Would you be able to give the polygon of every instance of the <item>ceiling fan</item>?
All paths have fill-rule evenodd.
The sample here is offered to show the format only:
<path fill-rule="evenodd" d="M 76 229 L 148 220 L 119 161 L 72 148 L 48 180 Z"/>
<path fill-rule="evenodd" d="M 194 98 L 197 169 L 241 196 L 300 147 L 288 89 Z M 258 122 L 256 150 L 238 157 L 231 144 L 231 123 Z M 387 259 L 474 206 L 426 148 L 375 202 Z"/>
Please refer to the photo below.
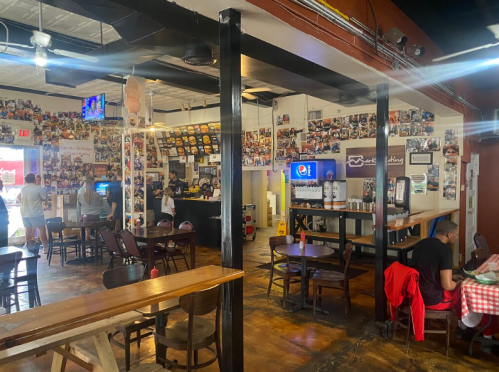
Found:
<path fill-rule="evenodd" d="M 99 62 L 97 57 L 60 49 L 49 49 L 51 46 L 51 35 L 43 32 L 42 17 L 42 4 L 40 1 L 39 6 L 39 30 L 32 30 L 33 35 L 30 39 L 31 45 L 12 43 L 8 42 L 8 32 L 7 35 L 7 40 L 4 42 L 0 42 L 0 53 L 4 53 L 18 56 L 26 58 L 31 58 L 35 60 L 36 65 L 42 67 L 47 64 L 47 51 L 48 51 L 56 55 L 64 56 L 69 58 L 78 59 L 94 63 Z M 36 49 L 34 54 L 18 48 L 31 49 Z"/>
<path fill-rule="evenodd" d="M 243 85 L 242 84 L 242 89 L 241 96 L 249 100 L 254 100 L 258 99 L 258 97 L 250 93 L 269 92 L 272 90 L 268 87 L 254 88 L 245 89 L 247 88 Z M 214 95 L 218 97 L 221 95 L 219 94 Z"/>
<path fill-rule="evenodd" d="M 465 54 L 473 52 L 484 49 L 490 48 L 495 46 L 499 46 L 499 24 L 493 24 L 495 25 L 486 26 L 488 30 L 493 33 L 498 42 L 484 45 L 469 49 L 459 52 L 454 53 L 437 58 L 433 59 L 432 62 L 437 62 L 456 57 Z"/>

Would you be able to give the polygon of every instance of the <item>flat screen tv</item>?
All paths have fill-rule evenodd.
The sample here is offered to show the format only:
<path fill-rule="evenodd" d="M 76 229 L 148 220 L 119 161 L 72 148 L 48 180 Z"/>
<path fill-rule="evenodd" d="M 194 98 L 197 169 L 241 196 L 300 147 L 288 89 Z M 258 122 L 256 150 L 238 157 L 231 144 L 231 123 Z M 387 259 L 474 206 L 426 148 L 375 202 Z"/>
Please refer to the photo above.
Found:
<path fill-rule="evenodd" d="M 105 120 L 105 93 L 99 95 L 93 96 L 82 100 L 82 117 L 83 121 L 94 120 Z"/>
<path fill-rule="evenodd" d="M 99 182 L 95 182 L 95 188 L 97 193 L 103 197 L 106 197 L 107 186 L 108 187 L 110 183 L 109 181 L 101 181 Z"/>

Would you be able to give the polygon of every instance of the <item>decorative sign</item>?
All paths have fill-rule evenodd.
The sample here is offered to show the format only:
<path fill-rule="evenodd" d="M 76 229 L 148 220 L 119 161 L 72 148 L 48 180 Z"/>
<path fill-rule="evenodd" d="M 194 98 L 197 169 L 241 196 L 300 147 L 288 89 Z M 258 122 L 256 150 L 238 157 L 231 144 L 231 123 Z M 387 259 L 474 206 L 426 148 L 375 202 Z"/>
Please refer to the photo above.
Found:
<path fill-rule="evenodd" d="M 210 154 L 209 161 L 210 162 L 221 162 L 221 154 Z"/>
<path fill-rule="evenodd" d="M 425 153 L 411 152 L 410 155 L 410 165 L 432 165 L 433 163 L 433 153 L 431 152 Z"/>
<path fill-rule="evenodd" d="M 411 194 L 427 195 L 427 175 L 425 174 L 411 174 L 411 180 L 412 190 Z"/>
<path fill-rule="evenodd" d="M 376 147 L 370 147 L 368 148 L 346 148 L 346 178 L 375 178 L 376 168 Z M 388 151 L 388 177 L 393 178 L 405 175 L 405 146 L 401 145 L 402 146 L 389 146 Z"/>
<path fill-rule="evenodd" d="M 73 156 L 72 162 L 93 163 L 94 159 L 94 145 L 92 141 L 81 141 L 67 140 L 61 139 L 59 142 L 59 152 L 61 157 L 65 155 L 69 156 Z"/>
<path fill-rule="evenodd" d="M 94 164 L 94 176 L 98 178 L 105 177 L 107 173 L 107 165 L 103 164 Z"/>

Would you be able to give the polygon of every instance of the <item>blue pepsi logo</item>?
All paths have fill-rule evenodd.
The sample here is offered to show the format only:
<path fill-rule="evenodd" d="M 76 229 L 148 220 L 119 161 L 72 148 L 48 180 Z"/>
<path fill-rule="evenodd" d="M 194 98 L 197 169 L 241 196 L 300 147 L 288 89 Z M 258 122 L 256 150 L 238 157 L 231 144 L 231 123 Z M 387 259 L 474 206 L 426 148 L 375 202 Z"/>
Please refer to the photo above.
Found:
<path fill-rule="evenodd" d="M 303 176 L 307 175 L 308 171 L 307 173 L 307 167 L 304 165 L 299 165 L 298 169 L 298 173 L 302 176 Z"/>

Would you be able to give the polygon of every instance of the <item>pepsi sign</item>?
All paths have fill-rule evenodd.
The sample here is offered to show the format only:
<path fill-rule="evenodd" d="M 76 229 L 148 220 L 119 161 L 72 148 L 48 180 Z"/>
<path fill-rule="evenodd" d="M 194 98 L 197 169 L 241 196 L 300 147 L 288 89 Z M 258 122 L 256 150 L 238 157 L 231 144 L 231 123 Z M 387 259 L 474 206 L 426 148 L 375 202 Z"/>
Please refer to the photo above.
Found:
<path fill-rule="evenodd" d="M 302 180 L 306 181 L 311 180 L 317 180 L 317 162 L 292 162 L 291 165 L 291 180 Z"/>

